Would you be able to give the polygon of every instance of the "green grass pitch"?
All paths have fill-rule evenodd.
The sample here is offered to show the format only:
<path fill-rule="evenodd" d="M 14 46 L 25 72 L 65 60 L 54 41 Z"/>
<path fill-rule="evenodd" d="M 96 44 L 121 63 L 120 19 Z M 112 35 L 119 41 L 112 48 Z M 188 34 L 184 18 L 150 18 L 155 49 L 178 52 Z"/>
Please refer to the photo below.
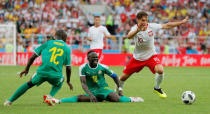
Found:
<path fill-rule="evenodd" d="M 72 113 L 79 114 L 210 114 L 210 67 L 165 67 L 165 77 L 164 81 L 162 85 L 163 90 L 168 94 L 168 98 L 164 99 L 159 98 L 153 91 L 154 83 L 154 75 L 146 67 L 142 72 L 134 74 L 125 84 L 124 92 L 125 96 L 139 96 L 145 99 L 145 103 L 112 103 L 108 102 L 98 103 L 74 103 L 58 104 L 53 107 L 50 107 L 43 103 L 42 95 L 50 93 L 51 86 L 47 83 L 43 83 L 41 86 L 32 88 L 9 107 L 4 107 L 3 104 L 6 99 L 10 97 L 19 86 L 30 79 L 31 75 L 36 71 L 37 67 L 33 66 L 30 70 L 29 75 L 20 79 L 16 73 L 23 70 L 25 66 L 0 66 L 0 114 L 68 114 Z M 60 98 L 70 97 L 76 95 L 84 93 L 81 87 L 78 74 L 78 67 L 72 67 L 72 76 L 71 81 L 75 89 L 71 92 L 65 82 L 62 88 L 55 97 Z M 182 91 L 190 90 L 194 92 L 196 96 L 196 101 L 191 105 L 186 105 L 181 102 L 181 97 Z M 122 74 L 123 67 L 111 67 L 119 76 Z M 106 76 L 107 81 L 111 88 L 114 89 L 114 81 L 110 77 Z"/>

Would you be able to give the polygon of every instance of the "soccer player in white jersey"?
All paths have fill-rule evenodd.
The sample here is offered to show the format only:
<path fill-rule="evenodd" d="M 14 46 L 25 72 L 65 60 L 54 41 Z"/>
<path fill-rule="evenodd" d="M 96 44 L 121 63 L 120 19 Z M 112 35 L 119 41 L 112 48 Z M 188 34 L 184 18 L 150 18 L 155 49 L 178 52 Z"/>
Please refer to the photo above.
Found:
<path fill-rule="evenodd" d="M 121 87 L 117 88 L 118 93 L 119 95 L 123 95 L 122 91 L 123 89 L 123 85 L 124 83 L 133 73 L 141 71 L 145 66 L 150 68 L 151 72 L 154 74 L 156 74 L 155 81 L 155 85 L 154 90 L 161 98 L 165 98 L 167 97 L 166 93 L 165 93 L 161 90 L 160 85 L 164 77 L 164 75 L 163 66 L 162 66 L 158 57 L 156 54 L 154 43 L 154 36 L 157 31 L 161 29 L 169 29 L 178 26 L 187 22 L 188 21 L 188 17 L 180 21 L 174 22 L 169 22 L 165 24 L 149 23 L 148 22 L 148 14 L 145 12 L 139 12 L 137 15 L 137 24 L 131 28 L 131 29 L 127 36 L 128 39 L 134 39 L 135 43 L 135 47 L 134 51 L 133 56 L 129 62 L 126 66 L 123 72 L 123 74 L 120 78 L 120 83 Z"/>
<path fill-rule="evenodd" d="M 109 38 L 113 38 L 111 39 L 115 38 L 114 36 L 110 35 L 110 34 L 107 29 L 107 28 L 101 25 L 100 16 L 101 15 L 94 15 L 94 25 L 89 28 L 88 33 L 88 39 L 90 42 L 90 49 L 94 51 L 98 54 L 98 58 L 100 59 L 102 54 L 102 50 L 104 46 L 104 40 L 103 42 L 104 37 Z"/>

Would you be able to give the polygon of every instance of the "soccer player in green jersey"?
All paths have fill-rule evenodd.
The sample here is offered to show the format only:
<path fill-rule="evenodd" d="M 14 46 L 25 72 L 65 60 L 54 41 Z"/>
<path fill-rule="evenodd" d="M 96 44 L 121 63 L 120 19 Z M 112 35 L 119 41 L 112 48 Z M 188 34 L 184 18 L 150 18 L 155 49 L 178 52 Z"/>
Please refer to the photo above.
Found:
<path fill-rule="evenodd" d="M 58 30 L 55 34 L 55 40 L 50 40 L 46 42 L 39 47 L 34 50 L 34 53 L 30 58 L 25 69 L 20 74 L 20 79 L 23 75 L 23 74 L 27 75 L 29 71 L 30 67 L 38 56 L 42 55 L 42 63 L 39 67 L 37 71 L 32 77 L 29 81 L 20 86 L 16 91 L 4 104 L 5 106 L 9 106 L 29 89 L 35 85 L 39 86 L 40 85 L 45 81 L 49 82 L 52 86 L 52 88 L 49 94 L 45 97 L 50 98 L 51 98 L 56 95 L 56 94 L 60 89 L 62 86 L 64 78 L 62 73 L 63 65 L 65 65 L 66 69 L 67 83 L 71 90 L 74 88 L 70 82 L 71 70 L 71 56 L 70 58 L 71 51 L 70 49 L 65 42 L 67 37 L 66 33 L 62 30 Z"/>
<path fill-rule="evenodd" d="M 49 99 L 44 101 L 51 105 L 54 103 L 76 102 L 94 102 L 101 101 L 105 100 L 113 102 L 141 102 L 145 101 L 141 98 L 139 97 L 130 97 L 120 96 L 112 90 L 111 90 L 105 80 L 104 74 L 106 74 L 111 77 L 112 77 L 117 86 L 119 87 L 119 79 L 115 73 L 106 66 L 102 64 L 98 63 L 98 57 L 95 51 L 89 51 L 87 56 L 88 58 L 88 63 L 86 63 L 81 66 L 80 65 L 79 72 L 80 78 L 83 90 L 87 93 L 86 94 L 75 96 L 74 96 L 70 98 L 64 98 L 59 100 L 57 99 Z"/>

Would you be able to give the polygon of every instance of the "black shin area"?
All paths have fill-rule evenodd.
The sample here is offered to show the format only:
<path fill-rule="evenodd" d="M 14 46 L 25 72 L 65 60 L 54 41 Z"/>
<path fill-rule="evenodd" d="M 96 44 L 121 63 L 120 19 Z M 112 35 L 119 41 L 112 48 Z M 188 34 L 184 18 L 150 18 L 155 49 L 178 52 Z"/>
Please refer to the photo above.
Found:
<path fill-rule="evenodd" d="M 79 95 L 77 96 L 78 98 L 78 102 L 90 102 L 90 98 L 88 96 L 84 95 Z"/>
<path fill-rule="evenodd" d="M 114 92 L 110 93 L 107 97 L 107 100 L 111 102 L 119 102 L 120 97 L 119 96 L 119 95 Z"/>
<path fill-rule="evenodd" d="M 33 84 L 31 80 L 27 82 L 27 84 L 29 87 L 30 88 L 34 86 L 36 84 Z"/>

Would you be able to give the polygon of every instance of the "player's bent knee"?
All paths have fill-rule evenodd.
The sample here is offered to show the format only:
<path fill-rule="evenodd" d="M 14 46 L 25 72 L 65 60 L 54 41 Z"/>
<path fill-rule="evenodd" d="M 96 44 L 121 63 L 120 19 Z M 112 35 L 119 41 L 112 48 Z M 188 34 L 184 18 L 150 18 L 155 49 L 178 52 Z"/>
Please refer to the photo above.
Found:
<path fill-rule="evenodd" d="M 113 102 L 119 102 L 119 98 L 115 97 L 113 97 L 113 99 L 112 97 L 110 101 Z"/>
<path fill-rule="evenodd" d="M 32 81 L 28 81 L 27 84 L 29 87 L 30 88 L 34 86 L 35 84 L 32 83 Z"/>
<path fill-rule="evenodd" d="M 113 92 L 109 94 L 108 97 L 109 101 L 114 102 L 119 102 L 120 97 L 114 92 Z"/>
<path fill-rule="evenodd" d="M 164 70 L 163 71 L 163 66 L 161 65 L 156 65 L 155 68 L 155 72 L 159 74 L 163 74 Z"/>
<path fill-rule="evenodd" d="M 78 102 L 90 102 L 90 98 L 88 96 L 84 95 L 80 95 L 76 96 L 78 98 Z"/>
<path fill-rule="evenodd" d="M 163 74 L 164 70 L 163 72 L 163 69 L 160 69 L 158 70 L 157 71 L 158 74 Z"/>

